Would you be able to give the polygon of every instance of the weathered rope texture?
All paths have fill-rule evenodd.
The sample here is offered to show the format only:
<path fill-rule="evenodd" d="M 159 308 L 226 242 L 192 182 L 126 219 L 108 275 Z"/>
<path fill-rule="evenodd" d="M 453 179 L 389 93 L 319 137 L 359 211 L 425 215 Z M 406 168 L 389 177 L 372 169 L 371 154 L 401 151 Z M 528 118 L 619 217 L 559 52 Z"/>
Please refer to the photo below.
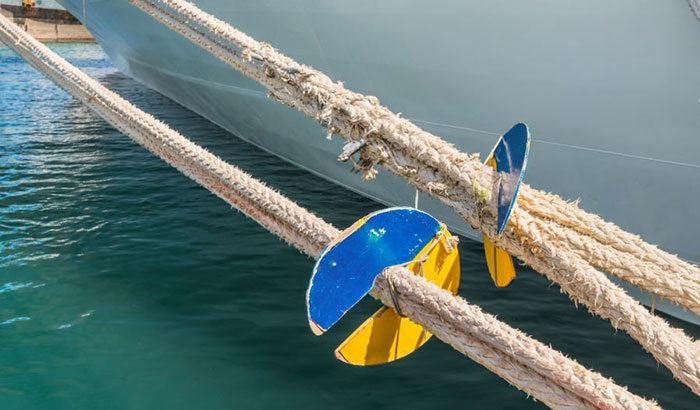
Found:
<path fill-rule="evenodd" d="M 455 208 L 476 228 L 482 228 L 489 237 L 494 236 L 488 219 L 494 219 L 494 206 L 490 189 L 494 175 L 491 169 L 482 165 L 475 157 L 460 152 L 444 141 L 426 132 L 382 106 L 376 98 L 351 92 L 322 73 L 288 58 L 267 44 L 259 42 L 183 0 L 126 0 L 207 50 L 220 59 L 267 88 L 272 98 L 294 107 L 336 133 L 351 141 L 365 140 L 366 144 L 360 153 L 369 175 L 373 172 L 369 167 L 376 162 L 391 172 L 405 178 L 418 189 L 429 192 Z M 643 241 L 637 236 L 626 232 L 594 215 L 582 211 L 576 204 L 568 203 L 559 197 L 523 186 L 518 207 L 562 226 L 569 227 L 580 239 L 569 244 L 599 270 L 614 274 L 666 299 L 700 314 L 700 269 Z M 606 259 L 591 254 L 586 238 L 595 240 Z M 631 258 L 644 263 L 644 269 L 639 269 L 639 263 L 628 263 Z M 565 237 L 560 237 L 561 242 L 571 242 Z M 618 256 L 621 251 L 626 258 Z"/>
<path fill-rule="evenodd" d="M 700 395 L 700 348 L 686 335 L 650 313 L 600 272 L 610 273 L 643 289 L 700 314 L 700 269 L 645 242 L 641 239 L 555 195 L 536 190 L 524 185 L 505 234 L 498 239 L 495 234 L 496 211 L 493 192 L 496 175 L 475 156 L 462 153 L 449 144 L 381 106 L 376 98 L 351 92 L 322 73 L 294 61 L 267 44 L 259 42 L 184 0 L 127 0 L 268 89 L 270 97 L 293 107 L 349 141 L 363 141 L 359 163 L 367 178 L 376 173 L 371 165 L 377 164 L 408 181 L 415 188 L 429 193 L 453 208 L 475 229 L 480 229 L 497 244 L 555 282 L 576 301 L 585 304 L 591 312 L 611 321 L 615 327 L 622 328 L 696 393 Z"/>
<path fill-rule="evenodd" d="M 655 403 L 641 398 L 550 348 L 484 313 L 478 308 L 414 275 L 405 268 L 397 268 L 380 275 L 372 294 L 386 303 L 392 298 L 385 281 L 390 278 L 407 313 L 413 320 L 429 329 L 439 338 L 507 380 L 515 386 L 553 408 L 564 409 L 660 409 Z M 122 132 L 274 233 L 310 256 L 317 257 L 325 245 L 339 234 L 338 230 L 237 168 L 223 161 L 99 84 L 0 15 L 0 39 L 38 70 Z"/>

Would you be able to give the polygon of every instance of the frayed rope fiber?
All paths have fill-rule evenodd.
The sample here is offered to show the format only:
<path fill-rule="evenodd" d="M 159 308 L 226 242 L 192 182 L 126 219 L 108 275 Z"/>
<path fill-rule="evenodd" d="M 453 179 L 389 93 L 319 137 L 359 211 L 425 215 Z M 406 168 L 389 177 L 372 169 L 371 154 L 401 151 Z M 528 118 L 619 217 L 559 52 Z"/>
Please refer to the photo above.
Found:
<path fill-rule="evenodd" d="M 393 295 L 386 284 L 391 281 L 394 296 L 409 317 L 458 350 L 483 365 L 515 386 L 555 409 L 660 409 L 658 405 L 633 394 L 597 373 L 585 368 L 571 359 L 484 313 L 478 308 L 413 274 L 404 267 L 394 267 L 378 276 L 371 294 L 391 307 Z M 35 68 L 126 135 L 266 228 L 309 256 L 317 257 L 325 246 L 340 233 L 337 229 L 254 178 L 203 149 L 152 116 L 140 110 L 68 63 L 4 17 L 0 15 L 0 39 Z"/>
<path fill-rule="evenodd" d="M 610 223 L 553 194 L 534 189 L 524 184 L 504 235 L 496 237 L 495 172 L 480 162 L 478 156 L 460 152 L 447 142 L 425 131 L 381 105 L 377 98 L 352 92 L 319 71 L 299 63 L 284 55 L 268 44 L 257 41 L 223 21 L 182 0 L 126 0 L 267 89 L 269 97 L 293 107 L 349 142 L 362 142 L 362 148 L 357 151 L 356 167 L 369 179 L 376 175 L 375 164 L 404 179 L 417 189 L 428 193 L 454 209 L 474 228 L 480 230 L 496 244 L 559 285 L 575 302 L 585 304 L 591 312 L 610 321 L 614 327 L 624 330 L 673 373 L 675 377 L 700 395 L 700 346 L 679 329 L 672 328 L 666 321 L 653 315 L 606 277 L 605 273 L 612 274 L 648 292 L 700 314 L 700 269 L 654 246 Z"/>

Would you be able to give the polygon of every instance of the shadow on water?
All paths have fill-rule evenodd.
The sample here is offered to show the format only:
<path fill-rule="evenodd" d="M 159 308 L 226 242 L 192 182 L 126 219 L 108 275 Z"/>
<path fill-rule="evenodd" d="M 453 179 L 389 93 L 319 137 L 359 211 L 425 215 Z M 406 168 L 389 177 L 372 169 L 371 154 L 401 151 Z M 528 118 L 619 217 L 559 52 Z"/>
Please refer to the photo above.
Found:
<path fill-rule="evenodd" d="M 72 409 L 77 408 L 328 408 L 543 408 L 515 388 L 435 339 L 406 359 L 381 367 L 361 368 L 344 365 L 334 358 L 333 349 L 379 305 L 368 297 L 324 337 L 313 337 L 306 322 L 304 298 L 312 262 L 117 132 L 1 49 L 0 62 L 11 74 L 0 79 L 0 90 L 15 102 L 0 101 L 0 124 L 5 141 L 0 151 L 0 285 L 0 330 L 5 340 L 0 347 L 0 390 L 6 408 Z M 623 332 L 615 332 L 606 321 L 591 317 L 584 308 L 577 309 L 559 289 L 528 268 L 519 267 L 517 281 L 507 289 L 494 289 L 487 273 L 480 244 L 462 238 L 460 245 L 462 272 L 460 294 L 486 310 L 644 396 L 656 398 L 665 408 L 697 409 L 699 401 Z M 57 50 L 123 96 L 228 161 L 253 174 L 340 228 L 382 206 L 294 167 L 238 139 L 165 98 L 114 71 L 95 45 L 55 45 Z M 697 336 L 697 328 L 672 321 Z"/>

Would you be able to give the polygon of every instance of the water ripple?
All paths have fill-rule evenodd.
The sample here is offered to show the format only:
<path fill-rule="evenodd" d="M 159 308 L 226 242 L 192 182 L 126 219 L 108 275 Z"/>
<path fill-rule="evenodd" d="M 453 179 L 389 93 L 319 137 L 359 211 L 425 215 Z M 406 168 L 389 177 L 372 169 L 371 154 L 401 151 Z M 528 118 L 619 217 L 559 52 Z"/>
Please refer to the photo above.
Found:
<path fill-rule="evenodd" d="M 20 321 L 27 321 L 31 319 L 30 317 L 16 317 L 11 319 L 10 319 L 0 322 L 0 325 L 7 325 Z"/>
<path fill-rule="evenodd" d="M 33 285 L 33 282 L 23 283 L 16 283 L 10 282 L 8 283 L 3 284 L 5 285 L 0 286 L 0 294 L 7 292 L 18 290 L 23 288 L 28 287 Z"/>

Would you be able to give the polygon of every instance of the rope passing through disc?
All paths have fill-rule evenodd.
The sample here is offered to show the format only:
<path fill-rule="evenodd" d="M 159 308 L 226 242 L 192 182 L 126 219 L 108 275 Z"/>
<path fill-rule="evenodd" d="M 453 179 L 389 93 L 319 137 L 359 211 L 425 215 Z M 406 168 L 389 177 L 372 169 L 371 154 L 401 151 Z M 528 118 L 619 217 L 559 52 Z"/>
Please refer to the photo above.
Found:
<path fill-rule="evenodd" d="M 307 311 L 311 330 L 318 335 L 324 333 L 369 292 L 377 276 L 390 267 L 407 266 L 415 274 L 440 287 L 456 293 L 459 282 L 459 263 L 458 250 L 452 237 L 445 226 L 427 213 L 411 208 L 391 208 L 373 213 L 357 221 L 326 248 L 316 263 L 307 293 Z M 404 357 L 422 346 L 432 335 L 406 317 L 394 285 L 390 279 L 389 286 L 392 307 L 384 306 L 357 328 L 335 351 L 337 357 L 346 363 L 365 366 L 386 363 Z"/>

